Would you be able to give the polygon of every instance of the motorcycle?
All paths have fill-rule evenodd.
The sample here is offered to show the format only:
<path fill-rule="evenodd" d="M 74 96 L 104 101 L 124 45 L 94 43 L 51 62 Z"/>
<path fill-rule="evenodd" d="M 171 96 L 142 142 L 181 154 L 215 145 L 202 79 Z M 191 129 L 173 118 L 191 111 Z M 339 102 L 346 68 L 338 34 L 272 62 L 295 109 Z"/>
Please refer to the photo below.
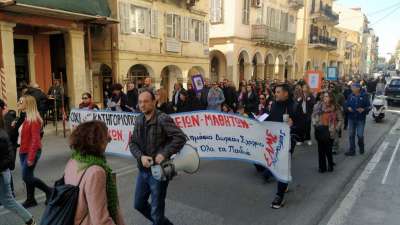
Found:
<path fill-rule="evenodd" d="M 387 110 L 387 105 L 386 96 L 380 95 L 377 96 L 376 95 L 372 102 L 372 117 L 374 118 L 375 122 L 379 122 L 383 120 L 381 119 L 384 119 L 386 110 Z"/>

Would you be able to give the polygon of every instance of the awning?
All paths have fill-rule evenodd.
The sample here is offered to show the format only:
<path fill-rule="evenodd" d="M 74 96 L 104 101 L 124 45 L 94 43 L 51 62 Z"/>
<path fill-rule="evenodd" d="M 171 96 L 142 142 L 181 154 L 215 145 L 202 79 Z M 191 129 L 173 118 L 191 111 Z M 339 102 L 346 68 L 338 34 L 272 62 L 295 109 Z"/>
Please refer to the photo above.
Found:
<path fill-rule="evenodd" d="M 118 22 L 118 21 L 110 17 L 111 13 L 107 0 L 0 0 L 0 9 L 11 12 L 45 16 L 71 20 L 95 23 L 114 23 Z"/>

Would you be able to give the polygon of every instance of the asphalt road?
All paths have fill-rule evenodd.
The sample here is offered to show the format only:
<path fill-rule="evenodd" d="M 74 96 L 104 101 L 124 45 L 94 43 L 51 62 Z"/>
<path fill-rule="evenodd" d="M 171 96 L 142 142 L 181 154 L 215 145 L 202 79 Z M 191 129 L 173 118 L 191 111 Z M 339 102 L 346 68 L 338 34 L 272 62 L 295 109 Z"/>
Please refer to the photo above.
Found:
<path fill-rule="evenodd" d="M 376 123 L 369 117 L 365 133 L 367 153 L 362 156 L 346 157 L 342 154 L 347 149 L 348 141 L 346 131 L 341 140 L 341 153 L 334 158 L 337 165 L 334 173 L 318 174 L 316 145 L 297 147 L 292 160 L 292 174 L 294 179 L 290 186 L 290 190 L 286 197 L 287 202 L 284 208 L 277 210 L 270 209 L 270 204 L 276 192 L 276 182 L 266 183 L 250 164 L 234 161 L 202 161 L 200 171 L 194 175 L 181 175 L 175 178 L 170 184 L 167 200 L 166 214 L 176 225 L 242 225 L 265 224 L 306 225 L 321 224 L 328 219 L 345 196 L 362 169 L 375 152 L 398 119 L 397 115 L 390 115 L 381 123 Z M 118 174 L 118 189 L 120 202 L 127 224 L 135 224 L 146 225 L 150 223 L 134 210 L 132 205 L 135 180 L 137 174 L 136 163 L 132 158 L 122 158 L 109 155 L 108 160 L 112 167 Z M 38 166 L 36 174 L 50 184 L 60 177 L 70 154 L 68 149 L 67 140 L 54 134 L 50 124 L 44 140 L 43 154 Z M 0 208 L 0 225 L 18 225 L 23 223 L 12 214 Z M 20 168 L 18 165 L 14 173 L 17 198 L 23 201 L 25 192 L 21 178 Z M 44 209 L 43 202 L 44 198 L 43 194 L 37 191 L 37 198 L 41 205 L 29 210 L 39 219 Z M 399 170 L 396 164 L 395 170 Z"/>

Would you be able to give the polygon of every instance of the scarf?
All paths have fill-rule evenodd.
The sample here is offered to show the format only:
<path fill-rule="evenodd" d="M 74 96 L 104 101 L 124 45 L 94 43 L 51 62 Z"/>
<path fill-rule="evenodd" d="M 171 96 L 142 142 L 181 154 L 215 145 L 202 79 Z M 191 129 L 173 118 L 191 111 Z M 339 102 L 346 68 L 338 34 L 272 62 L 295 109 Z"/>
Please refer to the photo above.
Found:
<path fill-rule="evenodd" d="M 328 106 L 322 103 L 321 106 L 320 110 L 321 116 L 321 120 L 325 119 L 324 118 L 324 114 L 326 115 L 327 113 L 327 121 L 328 125 L 333 125 L 333 127 L 336 127 L 337 120 L 336 115 L 336 107 L 334 105 Z"/>
<path fill-rule="evenodd" d="M 71 157 L 82 165 L 78 169 L 83 170 L 95 165 L 102 167 L 105 170 L 106 174 L 106 188 L 108 208 L 109 213 L 114 222 L 116 222 L 117 215 L 118 201 L 117 191 L 117 187 L 112 176 L 112 170 L 108 165 L 105 158 L 100 156 L 88 155 L 84 155 L 74 150 Z"/>

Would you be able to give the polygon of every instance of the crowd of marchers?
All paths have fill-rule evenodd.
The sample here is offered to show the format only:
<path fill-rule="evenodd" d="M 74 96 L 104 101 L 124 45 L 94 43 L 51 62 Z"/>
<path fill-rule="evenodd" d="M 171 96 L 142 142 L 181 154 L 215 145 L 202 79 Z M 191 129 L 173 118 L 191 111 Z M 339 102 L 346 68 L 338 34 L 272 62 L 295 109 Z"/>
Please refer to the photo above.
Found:
<path fill-rule="evenodd" d="M 333 172 L 336 165 L 334 155 L 339 153 L 339 149 L 346 149 L 346 156 L 356 156 L 356 138 L 360 155 L 365 153 L 364 130 L 367 116 L 371 108 L 371 96 L 382 93 L 385 81 L 381 80 L 324 81 L 319 91 L 311 90 L 306 81 L 300 80 L 290 82 L 242 81 L 238 87 L 228 80 L 219 83 L 206 81 L 202 90 L 195 91 L 192 85 L 187 85 L 186 90 L 181 83 L 176 83 L 172 95 L 168 97 L 168 92 L 162 88 L 156 90 L 148 77 L 143 85 L 136 87 L 134 82 L 127 83 L 125 88 L 120 83 L 113 84 L 110 90 L 106 90 L 106 97 L 103 104 L 106 110 L 125 112 L 140 112 L 133 133 L 133 137 L 129 146 L 133 156 L 137 159 L 139 170 L 135 191 L 134 208 L 140 212 L 154 224 L 173 224 L 164 215 L 166 194 L 169 181 L 160 181 L 153 178 L 150 169 L 151 165 L 160 164 L 179 151 L 187 140 L 184 134 L 174 123 L 168 114 L 201 110 L 212 110 L 257 119 L 262 115 L 268 114 L 265 121 L 288 123 L 291 130 L 291 140 L 290 153 L 295 154 L 295 147 L 304 144 L 312 146 L 315 139 L 318 152 L 318 173 Z M 36 206 L 35 189 L 39 189 L 46 194 L 46 204 L 56 197 L 54 189 L 35 176 L 34 172 L 41 156 L 45 108 L 43 99 L 45 95 L 38 87 L 28 86 L 18 101 L 18 112 L 8 109 L 4 102 L 0 100 L 0 202 L 3 206 L 16 214 L 27 224 L 37 224 L 27 209 Z M 112 177 L 112 171 L 105 159 L 104 152 L 110 140 L 105 123 L 97 121 L 82 123 L 71 134 L 69 142 L 72 152 L 71 160 L 67 163 L 62 182 L 80 187 L 73 224 L 124 224 L 118 201 L 115 183 Z M 17 156 L 21 165 L 22 178 L 26 186 L 26 200 L 21 204 L 16 201 L 13 191 L 12 170 L 14 170 Z M 288 190 L 288 183 L 277 181 L 277 194 L 271 204 L 271 208 L 278 209 L 285 205 L 284 197 Z M 79 109 L 97 110 L 101 108 L 92 101 L 91 93 L 83 93 Z M 273 177 L 269 170 L 256 164 L 256 168 L 268 181 Z M 340 139 L 346 129 L 350 145 L 339 148 Z"/>

